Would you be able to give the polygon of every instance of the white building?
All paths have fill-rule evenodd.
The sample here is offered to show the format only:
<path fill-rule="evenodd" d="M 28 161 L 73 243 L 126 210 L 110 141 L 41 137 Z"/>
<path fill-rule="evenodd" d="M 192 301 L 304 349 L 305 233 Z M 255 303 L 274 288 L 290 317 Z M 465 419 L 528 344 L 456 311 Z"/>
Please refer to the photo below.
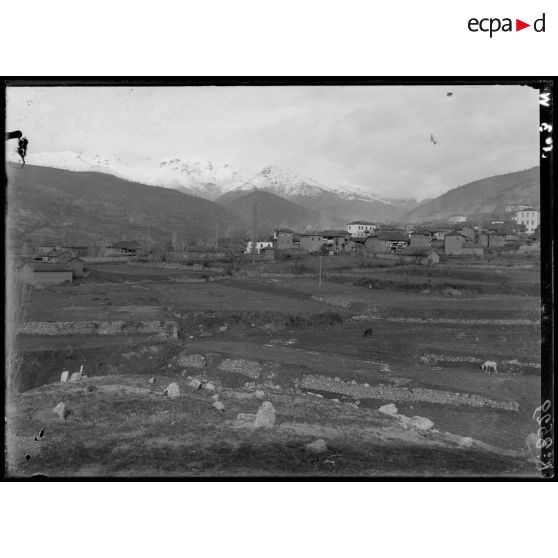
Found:
<path fill-rule="evenodd" d="M 459 215 L 449 216 L 448 221 L 451 223 L 463 223 L 467 221 L 467 217 L 465 216 Z"/>
<path fill-rule="evenodd" d="M 378 227 L 373 223 L 365 221 L 355 221 L 347 224 L 347 230 L 349 234 L 353 237 L 366 237 L 373 231 Z"/>
<path fill-rule="evenodd" d="M 540 223 L 540 212 L 532 208 L 527 209 L 519 211 L 516 214 L 515 220 L 518 225 L 525 225 L 527 233 L 532 234 L 539 225 Z"/>
<path fill-rule="evenodd" d="M 260 254 L 263 249 L 268 248 L 273 248 L 273 242 L 269 241 L 257 241 L 254 243 L 255 245 L 255 250 L 257 254 Z M 245 253 L 248 254 L 253 253 L 254 250 L 252 246 L 253 244 L 251 241 L 247 241 L 246 249 Z"/>

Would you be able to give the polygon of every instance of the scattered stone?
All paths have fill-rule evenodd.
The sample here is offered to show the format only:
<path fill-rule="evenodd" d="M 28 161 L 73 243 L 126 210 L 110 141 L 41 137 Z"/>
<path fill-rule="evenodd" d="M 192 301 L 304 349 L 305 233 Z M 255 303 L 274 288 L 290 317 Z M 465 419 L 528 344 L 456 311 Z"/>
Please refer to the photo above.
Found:
<path fill-rule="evenodd" d="M 194 335 L 189 335 L 188 338 L 192 340 L 195 339 Z"/>
<path fill-rule="evenodd" d="M 423 417 L 415 416 L 411 418 L 407 417 L 404 415 L 399 415 L 399 418 L 402 424 L 407 428 L 411 428 L 421 430 L 428 430 L 432 427 L 434 423 L 429 419 Z"/>
<path fill-rule="evenodd" d="M 191 354 L 187 355 L 181 355 L 177 362 L 179 366 L 186 368 L 202 368 L 206 367 L 207 363 L 205 357 L 199 354 Z"/>
<path fill-rule="evenodd" d="M 156 377 L 152 377 L 149 379 L 149 383 L 151 384 L 155 384 L 157 380 L 157 378 Z"/>
<path fill-rule="evenodd" d="M 421 362 L 425 364 L 428 364 L 429 362 L 429 358 L 425 356 L 421 356 L 420 359 Z"/>
<path fill-rule="evenodd" d="M 341 382 L 341 378 L 337 376 L 334 378 L 334 381 L 339 382 Z"/>
<path fill-rule="evenodd" d="M 378 411 L 384 414 L 391 415 L 397 415 L 398 410 L 395 404 L 391 403 L 391 404 L 384 405 L 379 408 Z"/>
<path fill-rule="evenodd" d="M 188 381 L 188 386 L 196 390 L 201 388 L 202 384 L 201 380 L 193 379 L 189 382 Z"/>
<path fill-rule="evenodd" d="M 340 400 L 336 398 L 331 400 L 331 401 L 335 403 L 340 403 Z"/>
<path fill-rule="evenodd" d="M 203 388 L 208 391 L 215 391 L 216 388 L 214 384 L 210 382 L 208 382 L 203 385 Z"/>
<path fill-rule="evenodd" d="M 60 381 L 63 382 L 68 382 L 69 375 L 69 371 L 63 371 L 61 375 L 61 377 Z"/>
<path fill-rule="evenodd" d="M 473 443 L 473 439 L 470 437 L 461 437 L 458 441 L 458 445 L 464 447 L 468 447 L 466 448 L 472 447 Z"/>
<path fill-rule="evenodd" d="M 255 328 L 256 326 L 256 324 L 255 323 L 251 323 L 250 326 L 251 328 Z"/>
<path fill-rule="evenodd" d="M 66 406 L 63 402 L 61 402 L 55 406 L 53 410 L 54 413 L 57 414 L 60 420 L 65 420 L 67 415 Z"/>
<path fill-rule="evenodd" d="M 228 329 L 228 325 L 224 325 L 224 326 L 219 327 L 219 331 L 222 333 L 226 332 Z"/>
<path fill-rule="evenodd" d="M 352 384 L 350 385 L 357 385 L 357 384 L 356 380 L 352 380 L 350 383 Z"/>
<path fill-rule="evenodd" d="M 211 333 L 207 332 L 202 332 L 204 333 L 200 333 L 200 337 L 211 337 L 212 335 Z"/>
<path fill-rule="evenodd" d="M 211 396 L 212 401 L 214 401 L 215 402 L 220 400 L 220 396 L 219 394 L 215 394 Z"/>
<path fill-rule="evenodd" d="M 361 400 L 355 400 L 354 403 L 354 405 L 359 406 L 361 402 L 359 401 Z"/>
<path fill-rule="evenodd" d="M 254 426 L 257 428 L 273 428 L 275 424 L 276 416 L 275 408 L 273 407 L 272 403 L 268 401 L 264 401 L 259 408 L 255 418 L 255 422 Z"/>
<path fill-rule="evenodd" d="M 256 386 L 255 382 L 245 382 L 244 384 L 244 388 L 248 389 L 252 389 L 256 387 Z"/>
<path fill-rule="evenodd" d="M 164 391 L 164 394 L 171 399 L 174 399 L 179 397 L 180 395 L 180 391 L 179 386 L 175 383 L 170 383 Z"/>
<path fill-rule="evenodd" d="M 82 375 L 81 372 L 76 372 L 72 374 L 69 381 L 72 382 L 77 382 L 81 380 L 82 379 Z"/>
<path fill-rule="evenodd" d="M 258 362 L 242 359 L 226 359 L 219 365 L 219 369 L 223 371 L 238 373 L 253 379 L 258 379 L 262 371 L 262 366 Z"/>
<path fill-rule="evenodd" d="M 224 404 L 220 401 L 215 401 L 212 405 L 212 407 L 219 411 L 223 412 L 225 408 Z"/>
<path fill-rule="evenodd" d="M 363 387 L 367 388 L 371 386 L 367 383 L 365 383 L 364 382 Z"/>
<path fill-rule="evenodd" d="M 313 454 L 322 454 L 327 452 L 327 444 L 324 439 L 319 439 L 305 445 L 305 449 L 309 452 Z"/>
<path fill-rule="evenodd" d="M 254 395 L 259 399 L 263 400 L 265 398 L 265 394 L 263 390 L 257 390 Z"/>

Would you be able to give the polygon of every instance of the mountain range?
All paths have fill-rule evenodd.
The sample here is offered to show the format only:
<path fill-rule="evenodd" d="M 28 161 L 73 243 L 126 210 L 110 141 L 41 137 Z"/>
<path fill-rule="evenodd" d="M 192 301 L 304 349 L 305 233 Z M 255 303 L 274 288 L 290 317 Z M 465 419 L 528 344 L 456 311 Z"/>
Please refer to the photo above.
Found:
<path fill-rule="evenodd" d="M 128 181 L 178 190 L 183 193 L 214 201 L 229 195 L 233 196 L 237 193 L 247 193 L 255 189 L 269 192 L 319 213 L 324 226 L 340 226 L 353 219 L 368 219 L 388 222 L 396 219 L 404 212 L 418 205 L 417 200 L 390 200 L 381 198 L 361 186 L 350 184 L 327 184 L 301 175 L 293 171 L 275 166 L 267 166 L 255 174 L 244 169 L 235 169 L 229 164 L 222 165 L 207 161 L 191 161 L 178 158 L 169 158 L 158 161 L 147 157 L 137 157 L 126 160 L 116 156 L 67 151 L 63 152 L 29 154 L 26 164 L 83 172 L 103 172 Z M 8 153 L 9 160 L 17 162 L 19 157 L 14 153 Z"/>

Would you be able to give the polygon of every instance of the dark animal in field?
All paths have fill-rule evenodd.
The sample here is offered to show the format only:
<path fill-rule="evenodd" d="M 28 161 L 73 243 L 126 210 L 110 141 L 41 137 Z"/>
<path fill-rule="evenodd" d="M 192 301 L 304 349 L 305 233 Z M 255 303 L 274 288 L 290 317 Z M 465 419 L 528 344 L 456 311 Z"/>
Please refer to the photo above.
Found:
<path fill-rule="evenodd" d="M 362 338 L 364 339 L 367 337 L 372 337 L 373 333 L 373 332 L 372 328 L 367 328 L 363 333 Z"/>

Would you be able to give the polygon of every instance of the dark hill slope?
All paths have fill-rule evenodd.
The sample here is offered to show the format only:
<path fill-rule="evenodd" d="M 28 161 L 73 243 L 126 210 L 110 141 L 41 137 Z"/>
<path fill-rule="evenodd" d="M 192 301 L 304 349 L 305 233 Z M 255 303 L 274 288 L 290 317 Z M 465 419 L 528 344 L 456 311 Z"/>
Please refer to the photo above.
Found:
<path fill-rule="evenodd" d="M 506 205 L 519 204 L 534 206 L 540 206 L 540 167 L 537 166 L 526 170 L 495 176 L 472 182 L 451 190 L 436 198 L 423 203 L 403 216 L 403 221 L 412 222 L 444 220 L 453 215 L 463 215 L 469 217 L 500 214 L 504 212 Z"/>
<path fill-rule="evenodd" d="M 242 227 L 237 218 L 225 208 L 213 202 L 173 190 L 129 182 L 104 173 L 88 172 L 74 172 L 60 169 L 27 165 L 23 168 L 9 163 L 7 167 L 8 187 L 8 223 L 11 242 L 17 243 L 27 240 L 43 241 L 52 240 L 87 243 L 95 240 L 142 239 L 146 238 L 149 223 L 151 237 L 158 242 L 168 242 L 175 231 L 186 240 L 198 238 L 214 238 L 217 228 L 222 234 L 229 230 Z"/>

